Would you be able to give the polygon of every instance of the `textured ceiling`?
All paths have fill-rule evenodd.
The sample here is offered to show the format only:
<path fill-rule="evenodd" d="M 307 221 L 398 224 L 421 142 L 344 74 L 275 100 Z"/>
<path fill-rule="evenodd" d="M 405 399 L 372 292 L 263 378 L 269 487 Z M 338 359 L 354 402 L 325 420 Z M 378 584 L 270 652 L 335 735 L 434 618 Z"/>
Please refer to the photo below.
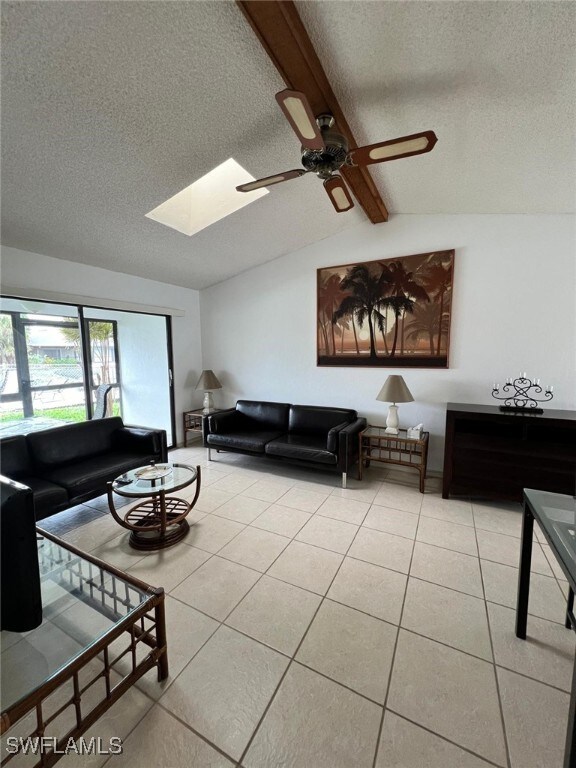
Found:
<path fill-rule="evenodd" d="M 232 155 L 256 177 L 298 167 L 298 144 L 273 97 L 284 85 L 235 4 L 228 2 L 3 2 L 2 7 L 2 242 L 15 247 L 184 286 L 202 288 L 366 220 L 358 208 L 338 216 L 317 179 L 310 176 L 272 188 L 269 195 L 190 238 L 143 217 L 145 213 Z M 391 214 L 398 213 L 553 213 L 574 210 L 576 169 L 574 88 L 576 77 L 574 45 L 576 5 L 571 2 L 330 2 L 298 3 L 299 10 L 358 142 L 368 143 L 433 128 L 440 140 L 431 154 L 372 167 L 372 172 Z"/>

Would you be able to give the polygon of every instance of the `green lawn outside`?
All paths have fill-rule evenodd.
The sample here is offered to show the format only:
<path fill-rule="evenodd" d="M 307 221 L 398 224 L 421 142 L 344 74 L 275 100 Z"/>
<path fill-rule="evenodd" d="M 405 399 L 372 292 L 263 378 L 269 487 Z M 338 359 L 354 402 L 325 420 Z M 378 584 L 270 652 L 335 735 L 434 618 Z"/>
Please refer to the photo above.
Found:
<path fill-rule="evenodd" d="M 38 417 L 55 419 L 65 421 L 78 422 L 86 420 L 86 412 L 84 407 L 79 404 L 74 406 L 65 406 L 43 410 L 37 410 L 34 415 Z M 0 422 L 15 421 L 24 419 L 22 411 L 16 411 L 9 413 L 4 413 L 0 414 Z M 112 411 L 112 416 L 120 415 L 119 403 L 114 403 Z"/>

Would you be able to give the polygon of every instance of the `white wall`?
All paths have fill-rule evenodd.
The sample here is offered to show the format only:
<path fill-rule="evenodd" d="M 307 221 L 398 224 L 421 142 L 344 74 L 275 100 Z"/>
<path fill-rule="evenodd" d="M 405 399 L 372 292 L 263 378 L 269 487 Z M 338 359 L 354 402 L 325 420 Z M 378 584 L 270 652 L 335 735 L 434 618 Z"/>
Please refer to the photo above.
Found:
<path fill-rule="evenodd" d="M 487 215 L 400 215 L 379 226 L 366 223 L 247 272 L 201 292 L 202 340 L 204 367 L 213 369 L 225 388 L 217 393 L 221 404 L 232 405 L 240 397 L 355 408 L 374 423 L 383 423 L 388 406 L 374 399 L 389 372 L 403 374 L 416 402 L 399 406 L 402 427 L 422 422 L 431 434 L 430 469 L 442 469 L 446 402 L 491 403 L 491 384 L 524 372 L 554 386 L 553 408 L 576 409 L 576 270 L 574 218 L 569 216 Z M 321 368 L 316 367 L 316 269 L 323 267 L 453 248 L 456 252 L 449 369 Z"/>
<path fill-rule="evenodd" d="M 73 296 L 89 296 L 99 300 L 107 299 L 150 306 L 169 307 L 185 311 L 185 315 L 172 317 L 175 408 L 176 413 L 177 441 L 182 442 L 181 414 L 183 410 L 201 406 L 203 394 L 194 391 L 195 384 L 202 370 L 199 304 L 199 295 L 197 291 L 136 277 L 3 246 L 1 251 L 2 285 L 17 289 L 22 287 L 24 296 L 28 290 L 64 293 Z"/>

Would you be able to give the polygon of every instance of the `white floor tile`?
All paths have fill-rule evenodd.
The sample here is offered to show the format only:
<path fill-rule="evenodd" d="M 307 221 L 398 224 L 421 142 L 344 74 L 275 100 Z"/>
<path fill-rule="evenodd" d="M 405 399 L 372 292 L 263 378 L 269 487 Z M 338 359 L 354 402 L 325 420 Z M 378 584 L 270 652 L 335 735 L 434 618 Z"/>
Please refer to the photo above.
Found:
<path fill-rule="evenodd" d="M 508 608 L 493 604 L 488 604 L 488 610 L 496 664 L 569 692 L 571 688 L 575 649 L 575 639 L 573 631 L 553 622 L 530 616 L 527 625 L 527 638 L 523 640 L 516 637 L 515 632 L 516 611 Z"/>
<path fill-rule="evenodd" d="M 192 546 L 187 546 L 183 541 L 172 547 L 154 552 L 139 560 L 129 568 L 129 573 L 135 577 L 155 587 L 163 587 L 167 593 L 210 558 L 211 554 Z"/>
<path fill-rule="evenodd" d="M 421 512 L 422 516 L 438 519 L 470 526 L 474 525 L 471 502 L 467 501 L 452 499 L 443 499 L 439 493 L 430 494 L 426 493 L 422 503 Z"/>
<path fill-rule="evenodd" d="M 327 595 L 331 599 L 338 602 L 394 624 L 398 624 L 405 592 L 407 577 L 403 574 L 365 562 L 346 557 Z"/>
<path fill-rule="evenodd" d="M 506 754 L 493 664 L 489 663 L 401 629 L 399 636 L 387 705 L 393 711 L 502 766 L 506 766 Z"/>
<path fill-rule="evenodd" d="M 223 504 L 235 497 L 232 493 L 208 487 L 207 489 L 202 488 L 198 499 L 194 509 L 201 512 L 210 513 L 214 511 Z"/>
<path fill-rule="evenodd" d="M 183 543 L 199 548 L 211 553 L 216 553 L 237 535 L 240 531 L 244 530 L 245 525 L 231 520 L 213 515 L 208 515 L 193 526 Z"/>
<path fill-rule="evenodd" d="M 359 531 L 353 543 L 348 552 L 349 557 L 351 557 L 404 573 L 408 573 L 413 546 L 413 541 L 406 538 L 363 527 Z"/>
<path fill-rule="evenodd" d="M 292 486 L 279 484 L 274 482 L 270 482 L 265 480 L 259 480 L 242 492 L 242 495 L 270 503 L 278 501 L 287 491 Z"/>
<path fill-rule="evenodd" d="M 418 528 L 416 539 L 423 542 L 466 554 L 478 556 L 478 551 L 476 541 L 476 536 L 474 528 L 472 527 L 429 517 L 421 517 Z"/>
<path fill-rule="evenodd" d="M 385 480 L 374 499 L 375 504 L 413 513 L 419 513 L 423 501 L 424 495 L 420 493 L 416 485 L 402 485 Z"/>
<path fill-rule="evenodd" d="M 254 520 L 269 506 L 269 502 L 251 498 L 241 495 L 237 495 L 214 510 L 213 515 L 246 524 L 250 523 Z"/>
<path fill-rule="evenodd" d="M 330 518 L 318 515 L 314 515 L 303 527 L 295 537 L 297 541 L 301 541 L 342 554 L 346 553 L 358 530 L 358 526 Z"/>
<path fill-rule="evenodd" d="M 341 604 L 325 600 L 319 610 L 295 658 L 302 663 L 379 703 L 384 703 L 391 666 L 397 631 L 396 627 Z"/>
<path fill-rule="evenodd" d="M 256 527 L 266 530 L 291 538 L 295 536 L 311 517 L 310 513 L 273 504 L 269 507 L 250 524 L 254 527 Z"/>
<path fill-rule="evenodd" d="M 417 514 L 402 511 L 380 506 L 373 504 L 370 509 L 363 522 L 363 526 L 369 528 L 411 539 L 415 539 L 419 518 Z"/>
<path fill-rule="evenodd" d="M 322 493 L 298 487 L 291 489 L 280 498 L 279 503 L 283 506 L 288 507 L 310 513 L 315 513 L 324 502 L 330 493 Z"/>
<path fill-rule="evenodd" d="M 519 538 L 521 535 L 523 514 L 522 509 L 520 504 L 499 505 L 476 503 L 473 503 L 473 509 L 475 525 L 477 529 L 514 536 Z"/>
<path fill-rule="evenodd" d="M 484 600 L 434 584 L 410 577 L 407 591 L 402 619 L 402 627 L 420 634 L 492 662 L 492 653 Z"/>
<path fill-rule="evenodd" d="M 231 768 L 234 764 L 218 752 L 168 712 L 157 705 L 150 710 L 124 742 L 122 754 L 111 757 L 108 764 L 122 768 L 144 768 L 149 765 L 167 768 Z"/>
<path fill-rule="evenodd" d="M 520 539 L 515 537 L 477 529 L 477 536 L 480 558 L 516 567 L 519 567 L 520 549 Z M 553 575 L 550 567 L 539 544 L 534 541 L 532 549 L 532 558 L 531 571 L 549 576 Z"/>
<path fill-rule="evenodd" d="M 220 556 L 264 573 L 290 542 L 289 538 L 267 531 L 248 526 L 219 552 Z"/>
<path fill-rule="evenodd" d="M 300 542 L 293 541 L 284 551 L 268 571 L 268 575 L 319 594 L 325 594 L 343 559 L 341 555 L 331 551 L 326 550 Z"/>
<path fill-rule="evenodd" d="M 512 768 L 562 768 L 565 745 L 569 702 L 569 695 L 543 684 L 498 667 L 498 677 L 504 718 L 511 759 Z"/>
<path fill-rule="evenodd" d="M 416 542 L 414 550 L 410 574 L 415 577 L 479 597 L 483 597 L 483 591 L 478 558 L 420 542 Z"/>
<path fill-rule="evenodd" d="M 233 562 L 214 556 L 172 591 L 172 596 L 178 599 L 218 620 L 223 621 L 261 576 L 258 572 Z"/>
<path fill-rule="evenodd" d="M 555 578 L 532 573 L 530 579 L 529 606 L 529 613 L 536 616 L 563 624 L 565 619 L 566 605 L 566 600 L 561 591 L 559 584 Z M 481 566 L 485 590 L 486 600 L 512 608 L 516 608 L 518 589 L 518 569 L 513 567 L 490 561 L 481 560 Z"/>
<path fill-rule="evenodd" d="M 286 657 L 223 625 L 200 651 L 161 698 L 161 704 L 236 760 L 241 756 L 289 662 Z"/>
<path fill-rule="evenodd" d="M 488 768 L 490 764 L 453 744 L 389 711 L 386 710 L 379 747 L 377 762 L 375 768 Z"/>
<path fill-rule="evenodd" d="M 356 525 L 360 525 L 363 521 L 368 511 L 370 506 L 367 502 L 356 500 L 352 498 L 340 496 L 333 493 L 326 500 L 319 508 L 316 514 Z"/>
<path fill-rule="evenodd" d="M 297 768 L 371 768 L 378 735 L 381 713 L 381 708 L 352 692 L 297 664 L 292 664 L 242 763 L 247 768 L 270 768 L 283 765 Z"/>
<path fill-rule="evenodd" d="M 289 656 L 294 654 L 320 603 L 321 597 L 308 591 L 265 575 L 250 591 L 226 620 L 228 625 Z"/>

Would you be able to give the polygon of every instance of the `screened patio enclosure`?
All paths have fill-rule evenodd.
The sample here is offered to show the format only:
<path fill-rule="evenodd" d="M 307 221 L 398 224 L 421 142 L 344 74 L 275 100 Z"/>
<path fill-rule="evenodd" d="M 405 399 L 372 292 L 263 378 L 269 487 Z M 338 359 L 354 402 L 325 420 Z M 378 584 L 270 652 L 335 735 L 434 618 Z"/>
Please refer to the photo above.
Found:
<path fill-rule="evenodd" d="M 0 435 L 23 434 L 67 423 L 95 418 L 97 392 L 105 396 L 105 416 L 121 415 L 126 423 L 165 429 L 171 445 L 173 424 L 169 347 L 169 320 L 164 316 L 3 297 L 0 301 Z"/>

